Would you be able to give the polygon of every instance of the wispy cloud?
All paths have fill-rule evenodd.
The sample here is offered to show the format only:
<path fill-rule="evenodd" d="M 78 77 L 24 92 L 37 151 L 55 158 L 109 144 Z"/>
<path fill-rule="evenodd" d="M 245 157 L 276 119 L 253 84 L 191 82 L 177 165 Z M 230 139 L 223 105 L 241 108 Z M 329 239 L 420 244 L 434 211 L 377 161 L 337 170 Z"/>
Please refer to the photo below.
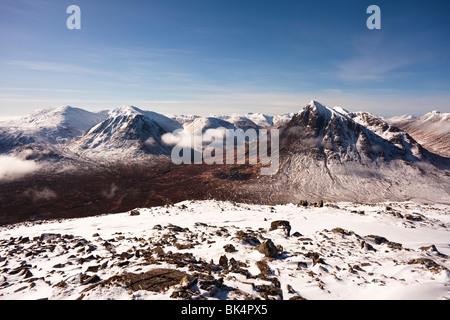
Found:
<path fill-rule="evenodd" d="M 30 174 L 40 169 L 40 166 L 35 162 L 30 160 L 26 160 L 16 157 L 12 156 L 8 156 L 2 155 L 0 158 L 0 180 L 6 180 L 6 181 L 18 179 Z"/>
<path fill-rule="evenodd" d="M 9 61 L 5 61 L 4 64 L 21 67 L 32 70 L 39 71 L 59 72 L 64 73 L 91 73 L 93 69 L 91 69 L 77 65 L 68 64 L 44 61 L 20 60 L 11 60 Z"/>
<path fill-rule="evenodd" d="M 380 36 L 379 37 L 361 38 L 357 38 L 353 44 L 354 50 L 354 56 L 337 63 L 337 74 L 341 79 L 351 81 L 379 81 L 389 79 L 395 79 L 405 77 L 411 72 L 409 67 L 429 58 L 429 54 L 426 51 L 418 52 L 410 47 L 410 43 L 406 41 L 400 41 L 393 43 L 393 40 L 387 40 Z"/>

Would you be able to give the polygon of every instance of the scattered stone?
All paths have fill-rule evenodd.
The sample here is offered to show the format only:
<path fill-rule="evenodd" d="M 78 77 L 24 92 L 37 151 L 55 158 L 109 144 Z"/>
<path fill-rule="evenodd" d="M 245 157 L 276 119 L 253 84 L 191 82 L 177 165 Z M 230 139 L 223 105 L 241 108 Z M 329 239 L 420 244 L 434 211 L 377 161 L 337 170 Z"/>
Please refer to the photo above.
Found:
<path fill-rule="evenodd" d="M 235 247 L 231 244 L 227 244 L 223 247 L 225 250 L 225 252 L 230 253 L 232 253 L 236 251 Z"/>
<path fill-rule="evenodd" d="M 342 228 L 338 227 L 333 229 L 330 231 L 336 234 L 347 235 L 351 234 Z"/>
<path fill-rule="evenodd" d="M 267 257 L 273 258 L 277 257 L 278 253 L 278 249 L 270 239 L 268 239 L 263 243 L 258 246 L 257 247 L 256 249 Z"/>
<path fill-rule="evenodd" d="M 274 221 L 271 223 L 270 230 L 275 230 L 279 228 L 281 228 L 285 230 L 287 236 L 290 236 L 290 232 L 291 228 L 289 221 L 281 220 L 277 220 L 279 221 Z"/>
<path fill-rule="evenodd" d="M 300 300 L 305 301 L 306 299 L 301 296 L 297 294 L 288 299 L 291 300 Z"/>
<path fill-rule="evenodd" d="M 256 266 L 257 266 L 261 273 L 261 274 L 265 275 L 269 275 L 271 270 L 269 266 L 265 260 L 261 260 L 256 262 Z"/>
<path fill-rule="evenodd" d="M 63 289 L 69 288 L 68 287 L 67 283 L 63 280 L 61 280 L 61 281 L 57 283 L 54 285 L 52 286 L 55 287 Z"/>
<path fill-rule="evenodd" d="M 42 241 L 55 240 L 61 238 L 61 234 L 46 233 L 42 233 L 44 234 L 41 234 L 40 239 Z"/>
<path fill-rule="evenodd" d="M 187 275 L 181 280 L 180 285 L 184 288 L 188 289 L 194 286 L 198 281 L 198 277 L 193 275 Z"/>
<path fill-rule="evenodd" d="M 27 279 L 33 277 L 33 273 L 27 268 L 25 268 L 23 274 L 24 278 Z"/>
<path fill-rule="evenodd" d="M 288 293 L 293 294 L 297 293 L 296 292 L 292 287 L 291 285 L 287 284 L 287 289 Z"/>
<path fill-rule="evenodd" d="M 437 253 L 438 255 L 442 255 L 437 249 L 434 244 L 429 246 L 420 247 L 419 250 L 424 251 L 428 251 Z"/>
<path fill-rule="evenodd" d="M 247 233 L 243 231 L 240 230 L 236 232 L 236 234 L 237 238 L 243 242 L 249 244 L 253 246 L 256 245 L 260 245 L 261 243 L 253 232 L 249 232 Z"/>
<path fill-rule="evenodd" d="M 260 295 L 261 297 L 265 299 L 269 299 L 269 296 L 278 296 L 282 298 L 282 292 L 281 288 L 270 285 L 266 285 L 264 284 L 262 285 L 258 285 L 256 286 L 256 290 Z"/>
<path fill-rule="evenodd" d="M 306 200 L 302 200 L 296 205 L 299 207 L 301 206 L 306 207 L 308 206 L 308 201 Z"/>
<path fill-rule="evenodd" d="M 89 266 L 86 270 L 86 272 L 94 272 L 92 273 L 98 272 L 99 268 L 100 267 L 96 265 L 94 266 Z"/>
<path fill-rule="evenodd" d="M 169 224 L 166 228 L 173 232 L 187 232 L 190 230 L 187 228 L 183 228 L 175 225 Z"/>
<path fill-rule="evenodd" d="M 425 266 L 425 268 L 431 271 L 436 274 L 442 272 L 440 271 L 445 271 L 449 272 L 449 270 L 445 267 L 438 264 L 433 260 L 428 258 L 416 258 L 418 259 L 413 259 L 408 262 L 408 264 L 420 264 Z"/>
<path fill-rule="evenodd" d="M 364 249 L 370 251 L 375 251 L 377 250 L 373 248 L 373 246 L 363 240 L 360 245 L 361 245 L 361 249 Z"/>
<path fill-rule="evenodd" d="M 127 260 L 133 257 L 134 255 L 134 254 L 127 252 L 122 252 L 120 255 L 120 259 L 123 260 Z"/>
<path fill-rule="evenodd" d="M 96 283 L 102 280 L 96 275 L 94 275 L 89 277 L 88 277 L 84 280 L 82 281 L 81 285 L 84 285 Z"/>
<path fill-rule="evenodd" d="M 383 237 L 375 235 L 368 235 L 367 238 L 371 238 L 375 243 L 376 244 L 378 245 L 383 244 L 389 242 L 385 237 Z"/>
<path fill-rule="evenodd" d="M 222 268 L 226 268 L 224 269 L 228 268 L 228 258 L 224 255 L 222 255 L 219 260 L 219 264 Z"/>
<path fill-rule="evenodd" d="M 193 248 L 195 245 L 193 243 L 189 243 L 185 244 L 175 243 L 174 246 L 179 250 L 184 250 Z"/>
<path fill-rule="evenodd" d="M 423 221 L 423 219 L 421 215 L 417 214 L 406 214 L 405 213 L 404 218 L 411 221 Z"/>
<path fill-rule="evenodd" d="M 156 292 L 160 292 L 169 287 L 179 284 L 183 278 L 189 275 L 184 272 L 172 269 L 154 269 L 140 274 L 132 273 L 126 273 L 122 275 L 114 276 L 108 279 L 98 283 L 87 289 L 90 290 L 99 285 L 109 286 L 118 284 L 124 286 L 133 292 L 141 290 Z"/>
<path fill-rule="evenodd" d="M 135 209 L 131 211 L 129 215 L 132 216 L 139 216 L 140 214 L 139 210 Z"/>

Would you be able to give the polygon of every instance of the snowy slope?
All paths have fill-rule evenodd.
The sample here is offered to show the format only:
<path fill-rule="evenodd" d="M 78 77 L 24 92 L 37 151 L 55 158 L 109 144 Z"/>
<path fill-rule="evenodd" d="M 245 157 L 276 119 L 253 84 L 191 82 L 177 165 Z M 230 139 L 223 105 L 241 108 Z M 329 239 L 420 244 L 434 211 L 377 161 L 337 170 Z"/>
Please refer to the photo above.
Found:
<path fill-rule="evenodd" d="M 394 124 L 412 136 L 417 141 L 427 149 L 440 155 L 450 158 L 450 113 L 442 113 L 438 111 L 432 111 L 419 118 L 401 119 L 392 118 L 388 119 L 389 122 Z"/>
<path fill-rule="evenodd" d="M 415 199 L 419 201 L 433 201 L 450 203 L 450 162 L 427 153 L 417 142 L 386 124 L 380 127 L 375 122 L 369 125 L 367 120 L 379 120 L 366 115 L 367 119 L 346 112 L 342 109 L 326 107 L 313 100 L 300 112 L 293 117 L 291 121 L 280 127 L 280 169 L 278 175 L 265 177 L 261 176 L 247 183 L 240 192 L 259 199 L 271 199 L 275 202 L 326 199 L 330 200 L 367 201 L 401 201 Z"/>
<path fill-rule="evenodd" d="M 134 210 L 120 214 L 50 222 L 30 223 L 0 228 L 0 299 L 172 299 L 360 299 L 449 299 L 449 256 L 450 207 L 441 205 L 420 205 L 410 202 L 367 205 L 348 203 L 325 203 L 324 207 L 298 207 L 292 204 L 276 206 L 262 206 L 212 201 L 186 201 L 173 206 Z"/>
<path fill-rule="evenodd" d="M 182 128 L 179 123 L 160 114 L 148 111 L 144 111 L 131 106 L 125 106 L 113 110 L 109 112 L 109 117 L 95 126 L 81 138 L 70 145 L 70 149 L 85 158 L 109 159 L 109 161 L 128 160 L 130 156 L 134 156 L 140 153 L 160 154 L 169 153 L 168 147 L 161 142 L 161 135 Z"/>
<path fill-rule="evenodd" d="M 95 113 L 78 108 L 67 106 L 64 107 L 48 108 L 38 110 L 25 117 L 3 123 L 3 128 L 0 128 L 0 135 L 1 139 L 0 143 L 5 150 L 8 147 L 12 147 L 29 143 L 59 144 L 63 144 L 74 138 L 81 136 L 92 127 L 107 118 L 107 111 Z"/>
<path fill-rule="evenodd" d="M 188 131 L 191 135 L 199 135 L 205 133 L 209 129 L 216 129 L 220 128 L 231 129 L 237 129 L 234 125 L 224 120 L 212 117 L 197 117 L 191 122 L 184 124 L 184 129 Z"/>

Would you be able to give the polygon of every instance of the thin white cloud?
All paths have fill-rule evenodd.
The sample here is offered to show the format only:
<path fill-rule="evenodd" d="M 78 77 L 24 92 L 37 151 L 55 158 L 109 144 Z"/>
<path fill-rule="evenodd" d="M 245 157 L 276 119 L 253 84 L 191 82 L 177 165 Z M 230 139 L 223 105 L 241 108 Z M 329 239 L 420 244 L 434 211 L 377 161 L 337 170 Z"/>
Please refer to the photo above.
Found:
<path fill-rule="evenodd" d="M 16 157 L 12 156 L 2 155 L 0 158 L 0 180 L 4 180 L 9 181 L 19 179 L 24 177 L 40 169 L 40 166 L 35 162 L 31 160 L 26 160 Z"/>
<path fill-rule="evenodd" d="M 405 39 L 402 41 L 387 40 L 381 36 L 373 37 L 356 38 L 353 44 L 354 52 L 354 56 L 337 63 L 337 74 L 341 79 L 349 81 L 379 81 L 387 79 L 394 79 L 408 76 L 411 71 L 403 68 L 409 67 L 431 57 L 429 52 L 424 49 L 421 53 L 412 49 L 410 43 Z"/>

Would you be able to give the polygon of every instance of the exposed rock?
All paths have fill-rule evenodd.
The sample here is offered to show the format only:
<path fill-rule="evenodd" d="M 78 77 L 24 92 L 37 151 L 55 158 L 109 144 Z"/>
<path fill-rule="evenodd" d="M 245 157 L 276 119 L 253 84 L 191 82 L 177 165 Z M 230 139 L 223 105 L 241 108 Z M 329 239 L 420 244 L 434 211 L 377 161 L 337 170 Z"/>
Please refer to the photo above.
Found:
<path fill-rule="evenodd" d="M 122 252 L 120 255 L 120 259 L 125 260 L 127 260 L 133 257 L 134 255 L 134 254 L 127 252 Z"/>
<path fill-rule="evenodd" d="M 96 276 L 98 275 L 92 275 L 94 276 L 90 276 L 83 280 L 82 281 L 81 285 L 84 285 L 96 283 L 100 281 L 101 281 L 100 277 Z"/>
<path fill-rule="evenodd" d="M 281 228 L 285 230 L 287 236 L 290 236 L 291 225 L 290 225 L 289 221 L 281 220 L 277 220 L 279 221 L 274 221 L 271 223 L 270 230 L 275 230 L 279 228 Z"/>
<path fill-rule="evenodd" d="M 377 250 L 373 248 L 373 246 L 368 243 L 367 242 L 363 240 L 360 245 L 361 245 L 361 249 L 365 249 L 369 251 L 375 251 Z"/>
<path fill-rule="evenodd" d="M 420 215 L 416 214 L 406 214 L 405 213 L 404 218 L 411 221 L 422 221 L 423 219 Z"/>
<path fill-rule="evenodd" d="M 166 228 L 173 232 L 187 232 L 190 230 L 187 228 L 183 228 L 175 225 L 169 224 Z"/>
<path fill-rule="evenodd" d="M 297 294 L 297 295 L 292 296 L 294 297 L 289 298 L 289 300 L 300 300 L 304 301 L 308 299 L 306 299 L 301 296 Z"/>
<path fill-rule="evenodd" d="M 181 280 L 180 284 L 183 288 L 187 288 L 188 289 L 195 285 L 198 281 L 198 277 L 193 275 L 187 275 Z"/>
<path fill-rule="evenodd" d="M 437 249 L 435 246 L 436 245 L 432 245 L 428 246 L 420 247 L 419 250 L 424 251 L 434 252 L 439 255 L 442 255 Z"/>
<path fill-rule="evenodd" d="M 132 216 L 139 216 L 140 214 L 139 210 L 134 209 L 134 210 L 131 211 L 129 215 Z"/>
<path fill-rule="evenodd" d="M 222 255 L 219 260 L 219 265 L 224 268 L 226 268 L 224 269 L 228 268 L 228 258 L 224 255 Z"/>
<path fill-rule="evenodd" d="M 389 242 L 389 240 L 388 240 L 384 237 L 379 236 L 375 235 L 369 235 L 365 237 L 372 239 L 375 243 L 376 244 L 378 245 Z"/>
<path fill-rule="evenodd" d="M 119 284 L 125 286 L 132 291 L 146 290 L 147 291 L 159 292 L 167 288 L 178 284 L 188 275 L 187 273 L 172 269 L 155 269 L 153 270 L 138 274 L 132 273 L 128 273 L 121 275 L 112 277 L 106 280 L 101 282 L 100 284 L 107 285 Z"/>
<path fill-rule="evenodd" d="M 277 257 L 278 253 L 278 249 L 270 239 L 268 239 L 263 243 L 259 245 L 256 249 L 267 257 L 273 258 Z"/>
<path fill-rule="evenodd" d="M 256 290 L 259 294 L 260 292 L 261 297 L 265 299 L 269 299 L 269 296 L 278 296 L 282 298 L 282 292 L 281 288 L 269 285 L 263 285 L 258 285 L 256 286 Z"/>
<path fill-rule="evenodd" d="M 350 233 L 342 228 L 338 227 L 333 229 L 330 231 L 336 234 L 347 235 L 351 234 Z"/>
<path fill-rule="evenodd" d="M 296 205 L 299 207 L 301 206 L 306 207 L 308 206 L 308 201 L 306 200 L 302 200 Z"/>
<path fill-rule="evenodd" d="M 235 247 L 231 244 L 227 244 L 223 247 L 225 250 L 225 252 L 230 253 L 232 253 L 236 251 Z"/>
<path fill-rule="evenodd" d="M 256 265 L 260 271 L 263 275 L 269 275 L 271 270 L 269 266 L 265 260 L 261 260 L 256 262 Z"/>
<path fill-rule="evenodd" d="M 449 270 L 445 267 L 438 264 L 434 261 L 432 259 L 426 258 L 416 258 L 418 259 L 413 259 L 408 262 L 408 264 L 420 264 L 425 266 L 425 268 L 431 271 L 436 274 L 442 272 L 440 271 L 445 271 L 449 272 Z"/>
<path fill-rule="evenodd" d="M 42 241 L 53 240 L 61 238 L 61 234 L 46 233 L 42 233 L 44 234 L 41 234 L 40 239 Z"/>
<path fill-rule="evenodd" d="M 237 238 L 243 242 L 252 245 L 257 245 L 261 244 L 261 243 L 253 232 L 249 232 L 247 233 L 243 231 L 240 230 L 236 232 L 236 234 Z"/>
<path fill-rule="evenodd" d="M 319 253 L 315 252 L 309 252 L 303 255 L 306 256 L 304 257 L 311 258 L 313 262 L 313 266 L 315 266 L 317 264 L 325 264 L 324 260 L 320 257 Z"/>

